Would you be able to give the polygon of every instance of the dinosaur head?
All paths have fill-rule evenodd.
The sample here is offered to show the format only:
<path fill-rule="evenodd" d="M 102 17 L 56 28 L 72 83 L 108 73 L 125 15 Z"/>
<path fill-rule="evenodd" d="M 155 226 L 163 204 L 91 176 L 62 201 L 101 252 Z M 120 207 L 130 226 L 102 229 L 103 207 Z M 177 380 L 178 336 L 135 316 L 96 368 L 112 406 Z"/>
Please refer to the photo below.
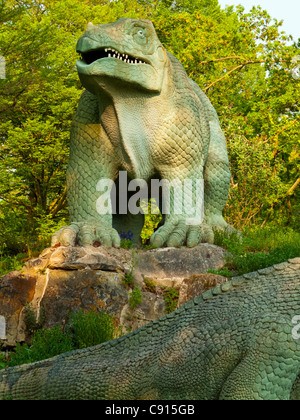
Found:
<path fill-rule="evenodd" d="M 79 39 L 77 45 L 77 51 L 81 56 L 81 60 L 77 61 L 77 68 L 80 79 L 83 85 L 92 93 L 97 94 L 100 84 L 102 87 L 106 84 L 118 81 L 118 86 L 124 85 L 127 89 L 133 87 L 153 92 L 161 92 L 162 83 L 167 59 L 166 52 L 158 38 L 151 22 L 147 20 L 141 20 L 122 18 L 111 24 L 94 25 L 89 23 L 85 32 Z"/>

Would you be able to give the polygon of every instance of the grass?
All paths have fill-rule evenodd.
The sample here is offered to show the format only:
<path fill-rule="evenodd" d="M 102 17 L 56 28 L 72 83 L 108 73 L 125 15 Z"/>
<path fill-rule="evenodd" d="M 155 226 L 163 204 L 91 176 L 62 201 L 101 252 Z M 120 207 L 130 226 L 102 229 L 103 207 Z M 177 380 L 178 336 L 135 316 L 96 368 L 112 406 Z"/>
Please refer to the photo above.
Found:
<path fill-rule="evenodd" d="M 122 239 L 120 243 L 120 248 L 127 249 L 131 249 L 133 247 L 134 243 L 133 241 L 125 238 L 126 239 Z"/>
<path fill-rule="evenodd" d="M 76 349 L 80 349 L 93 346 L 121 336 L 121 328 L 117 328 L 112 317 L 104 312 L 97 312 L 91 311 L 85 312 L 81 311 L 70 313 L 69 322 L 64 330 L 58 325 L 50 329 L 41 329 L 33 331 L 32 340 L 30 345 L 23 343 L 18 343 L 14 351 L 10 352 L 8 358 L 6 354 L 0 352 L 0 369 L 12 366 L 31 363 L 53 357 L 59 354 L 65 353 Z"/>
<path fill-rule="evenodd" d="M 179 294 L 179 290 L 178 288 L 161 286 L 161 288 L 163 292 L 164 299 L 166 304 L 166 313 L 168 314 L 176 310 L 178 304 Z"/>
<path fill-rule="evenodd" d="M 0 250 L 0 277 L 1 277 L 12 271 L 17 271 L 21 270 L 23 266 L 26 259 L 26 255 L 21 253 L 13 256 L 8 255 L 4 255 Z"/>
<path fill-rule="evenodd" d="M 130 308 L 133 309 L 137 307 L 141 302 L 142 304 L 142 294 L 140 289 L 138 288 L 140 287 L 135 286 L 131 293 L 130 293 L 128 301 Z"/>
<path fill-rule="evenodd" d="M 72 340 L 76 348 L 84 348 L 93 346 L 113 339 L 120 334 L 120 330 L 116 330 L 112 316 L 103 311 L 99 312 L 89 311 L 85 313 L 81 310 L 71 314 L 69 319 L 69 323 L 67 331 L 72 338 Z"/>
<path fill-rule="evenodd" d="M 225 269 L 214 271 L 214 273 L 228 276 L 239 275 L 247 273 L 271 266 L 288 260 L 300 256 L 300 233 L 288 228 L 268 227 L 270 228 L 247 230 L 243 232 L 242 238 L 235 234 L 229 235 L 223 232 L 215 232 L 215 239 L 216 245 L 222 246 L 231 253 L 231 257 L 228 257 Z"/>

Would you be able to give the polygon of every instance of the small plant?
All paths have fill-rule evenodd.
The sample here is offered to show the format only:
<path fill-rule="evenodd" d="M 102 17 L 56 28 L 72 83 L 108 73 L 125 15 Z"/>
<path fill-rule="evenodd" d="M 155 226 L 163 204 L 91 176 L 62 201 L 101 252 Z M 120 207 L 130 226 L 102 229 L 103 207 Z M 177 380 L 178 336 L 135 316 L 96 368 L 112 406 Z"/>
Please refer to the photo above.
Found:
<path fill-rule="evenodd" d="M 132 240 L 126 239 L 122 239 L 120 243 L 120 248 L 126 249 L 130 249 L 132 248 L 134 244 Z"/>
<path fill-rule="evenodd" d="M 35 331 L 42 328 L 45 318 L 44 308 L 41 308 L 38 320 L 35 312 L 30 304 L 26 304 L 25 309 L 25 321 L 26 329 L 29 334 L 31 334 Z"/>
<path fill-rule="evenodd" d="M 153 250 L 158 248 L 156 246 L 149 243 L 143 242 L 142 243 L 140 246 L 140 249 L 143 250 Z"/>
<path fill-rule="evenodd" d="M 147 291 L 152 292 L 150 293 L 155 293 L 156 291 L 156 284 L 151 280 L 147 278 L 144 278 L 144 283 Z"/>
<path fill-rule="evenodd" d="M 83 348 L 93 346 L 115 338 L 118 334 L 116 331 L 114 324 L 113 317 L 103 311 L 97 312 L 90 311 L 85 313 L 81 310 L 71 314 L 68 327 L 69 331 L 73 338 L 76 348 Z"/>
<path fill-rule="evenodd" d="M 142 302 L 142 294 L 140 288 L 136 286 L 132 291 L 130 294 L 129 300 L 128 300 L 130 308 L 133 309 L 137 306 Z"/>
<path fill-rule="evenodd" d="M 131 270 L 130 272 L 126 273 L 125 272 L 124 278 L 122 282 L 122 284 L 126 287 L 132 287 L 133 285 L 133 271 Z"/>
<path fill-rule="evenodd" d="M 6 354 L 3 352 L 0 352 L 0 370 L 6 368 L 8 366 L 8 362 Z M 1 351 L 1 348 L 0 350 Z"/>
<path fill-rule="evenodd" d="M 126 273 L 125 274 L 122 283 L 125 287 L 132 287 L 133 285 L 134 276 L 133 275 L 134 269 L 137 264 L 138 260 L 137 261 L 135 250 L 132 250 L 131 252 L 130 271 Z M 129 264 L 129 261 L 128 262 Z"/>
<path fill-rule="evenodd" d="M 129 249 L 130 249 L 133 247 L 134 243 L 132 240 L 133 236 L 133 232 L 132 231 L 124 232 L 124 231 L 119 234 L 121 240 L 120 244 L 120 248 Z"/>
<path fill-rule="evenodd" d="M 119 232 L 119 236 L 121 240 L 125 239 L 132 240 L 133 236 L 133 232 L 130 230 L 126 232 L 124 231 L 123 230 L 120 234 Z"/>
<path fill-rule="evenodd" d="M 170 313 L 176 310 L 178 304 L 179 294 L 179 290 L 176 288 L 166 287 L 162 287 L 163 294 L 166 305 L 166 313 Z"/>
<path fill-rule="evenodd" d="M 207 274 L 208 273 L 214 274 L 226 277 L 230 277 L 229 278 L 233 276 L 233 273 L 226 267 L 219 269 L 216 270 L 212 269 L 207 270 Z"/>

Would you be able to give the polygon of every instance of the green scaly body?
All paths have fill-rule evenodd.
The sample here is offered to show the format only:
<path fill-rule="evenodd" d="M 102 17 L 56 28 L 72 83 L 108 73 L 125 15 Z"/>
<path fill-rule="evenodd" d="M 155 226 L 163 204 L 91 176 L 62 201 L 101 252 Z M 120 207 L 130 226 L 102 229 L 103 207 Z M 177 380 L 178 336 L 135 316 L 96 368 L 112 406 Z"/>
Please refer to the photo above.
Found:
<path fill-rule="evenodd" d="M 300 257 L 285 263 L 236 278 L 197 297 L 170 314 L 150 324 L 121 338 L 93 347 L 61 355 L 51 359 L 26 366 L 10 368 L 0 372 L 0 398 L 29 399 L 143 399 L 176 400 L 192 399 L 205 400 L 228 399 L 300 400 L 300 340 L 295 332 L 300 331 L 295 324 L 295 317 L 300 316 Z"/>

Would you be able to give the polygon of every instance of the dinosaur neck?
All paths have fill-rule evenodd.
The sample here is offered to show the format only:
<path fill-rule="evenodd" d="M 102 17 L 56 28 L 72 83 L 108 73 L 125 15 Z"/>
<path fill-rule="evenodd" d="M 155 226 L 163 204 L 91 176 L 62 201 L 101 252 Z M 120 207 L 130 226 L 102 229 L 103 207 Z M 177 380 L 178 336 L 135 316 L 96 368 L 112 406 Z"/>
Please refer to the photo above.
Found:
<path fill-rule="evenodd" d="M 105 85 L 105 90 L 99 96 L 99 100 L 104 106 L 100 113 L 100 119 L 106 132 L 112 143 L 121 148 L 121 165 L 132 177 L 146 179 L 150 178 L 152 174 L 151 155 L 151 144 L 153 144 L 156 138 L 156 133 L 161 125 L 166 113 L 172 108 L 166 105 L 170 100 L 170 89 L 168 83 L 163 83 L 163 88 L 161 94 L 156 94 L 135 89 L 125 89 L 121 84 L 115 83 L 110 83 Z M 143 165 L 138 164 L 143 161 Z M 105 100 L 102 99 L 104 94 Z"/>

